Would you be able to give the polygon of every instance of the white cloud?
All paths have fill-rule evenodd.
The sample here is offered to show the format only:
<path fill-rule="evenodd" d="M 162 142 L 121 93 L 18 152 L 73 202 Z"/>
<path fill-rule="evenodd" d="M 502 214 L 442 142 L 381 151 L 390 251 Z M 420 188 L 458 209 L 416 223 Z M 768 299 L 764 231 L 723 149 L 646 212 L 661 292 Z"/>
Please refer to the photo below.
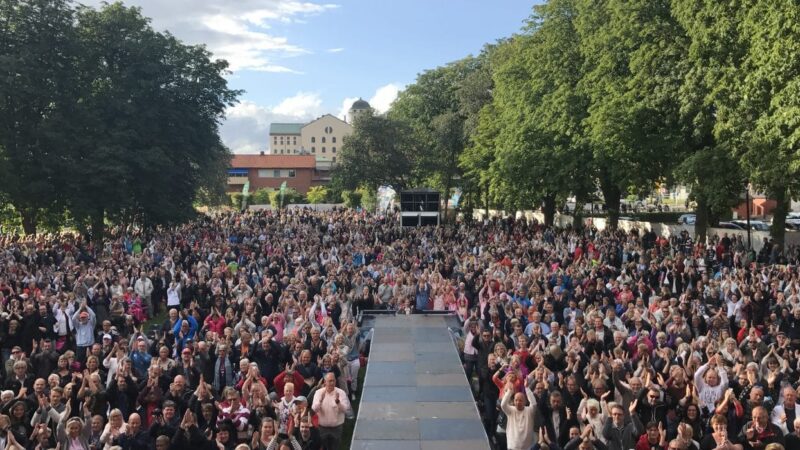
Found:
<path fill-rule="evenodd" d="M 296 95 L 285 99 L 272 110 L 276 114 L 296 117 L 310 117 L 320 115 L 322 101 L 319 95 L 315 93 L 300 92 Z"/>
<path fill-rule="evenodd" d="M 301 92 L 283 100 L 277 105 L 273 107 L 259 105 L 251 101 L 243 101 L 227 110 L 226 119 L 221 128 L 221 135 L 224 143 L 235 153 L 253 153 L 266 150 L 269 143 L 269 127 L 271 123 L 306 123 L 322 114 L 321 97 L 315 93 Z"/>
<path fill-rule="evenodd" d="M 269 32 L 272 23 L 302 23 L 304 18 L 320 14 L 338 7 L 338 5 L 298 0 L 241 0 L 225 2 L 213 0 L 126 0 L 127 5 L 141 7 L 144 15 L 151 18 L 154 28 L 168 31 L 189 44 L 206 44 L 216 57 L 227 59 L 232 71 L 249 70 L 268 72 L 299 73 L 292 69 L 275 63 L 276 59 L 311 53 L 306 49 L 291 42 L 286 38 Z M 83 0 L 84 5 L 97 7 L 101 5 L 102 0 Z"/>
<path fill-rule="evenodd" d="M 263 66 L 252 69 L 252 70 L 260 72 L 283 73 L 303 74 L 304 73 L 284 66 L 276 65 L 268 65 Z"/>
<path fill-rule="evenodd" d="M 370 106 L 378 112 L 383 113 L 387 112 L 398 95 L 400 88 L 397 84 L 391 83 L 377 89 L 375 93 L 369 100 Z"/>
<path fill-rule="evenodd" d="M 339 113 L 337 117 L 345 120 L 349 122 L 351 118 L 349 117 L 348 113 L 352 105 L 359 97 L 346 97 L 342 102 L 341 108 Z"/>
<path fill-rule="evenodd" d="M 331 48 L 326 51 L 329 53 L 339 53 L 345 50 L 344 48 Z"/>
<path fill-rule="evenodd" d="M 373 109 L 378 113 L 382 114 L 388 111 L 391 105 L 397 97 L 397 96 L 402 87 L 395 83 L 392 83 L 379 87 L 375 92 L 368 100 L 368 102 Z M 347 116 L 347 120 L 351 122 L 351 118 L 348 113 L 352 105 L 360 97 L 347 97 L 342 102 L 338 118 L 341 118 Z"/>

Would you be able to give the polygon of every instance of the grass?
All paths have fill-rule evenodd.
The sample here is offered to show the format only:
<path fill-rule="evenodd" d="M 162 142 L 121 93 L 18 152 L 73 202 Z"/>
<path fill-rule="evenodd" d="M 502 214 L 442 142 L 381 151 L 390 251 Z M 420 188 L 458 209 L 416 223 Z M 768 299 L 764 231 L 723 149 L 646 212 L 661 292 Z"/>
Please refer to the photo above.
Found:
<path fill-rule="evenodd" d="M 160 327 L 167 318 L 168 316 L 168 310 L 163 308 L 157 315 L 141 324 L 140 330 L 144 333 L 149 333 L 151 327 L 155 326 Z"/>
<path fill-rule="evenodd" d="M 350 448 L 352 442 L 355 425 L 358 415 L 358 411 L 360 404 L 361 395 L 363 391 L 363 385 L 366 372 L 366 367 L 361 367 L 358 376 L 358 385 L 362 389 L 357 393 L 357 397 L 356 401 L 351 402 L 355 419 L 345 421 L 342 434 L 342 441 L 340 446 L 340 450 L 346 450 Z"/>

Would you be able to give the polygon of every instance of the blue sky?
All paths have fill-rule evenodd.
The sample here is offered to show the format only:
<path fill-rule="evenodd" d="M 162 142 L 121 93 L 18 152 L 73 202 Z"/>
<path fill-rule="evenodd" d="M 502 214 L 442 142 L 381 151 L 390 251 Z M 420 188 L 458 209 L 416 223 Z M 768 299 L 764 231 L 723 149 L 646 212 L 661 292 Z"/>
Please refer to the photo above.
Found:
<path fill-rule="evenodd" d="M 269 123 L 276 121 L 303 122 L 328 112 L 340 117 L 354 98 L 361 97 L 371 102 L 376 109 L 385 111 L 400 89 L 413 81 L 418 73 L 480 51 L 483 45 L 518 32 L 536 2 L 532 0 L 412 0 L 396 1 L 374 0 L 347 0 L 323 2 L 296 0 L 127 0 L 125 4 L 140 6 L 144 14 L 152 18 L 155 29 L 168 30 L 188 43 L 205 43 L 215 55 L 230 60 L 233 72 L 229 78 L 231 87 L 245 90 L 241 103 L 230 110 L 222 129 L 223 139 L 234 152 L 249 153 L 266 149 Z M 83 2 L 96 7 L 101 0 L 88 0 Z"/>

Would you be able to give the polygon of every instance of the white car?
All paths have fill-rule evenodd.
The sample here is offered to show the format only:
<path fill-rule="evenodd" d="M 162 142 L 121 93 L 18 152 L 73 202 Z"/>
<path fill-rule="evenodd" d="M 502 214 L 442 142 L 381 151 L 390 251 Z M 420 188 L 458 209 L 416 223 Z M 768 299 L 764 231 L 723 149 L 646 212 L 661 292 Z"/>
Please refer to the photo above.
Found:
<path fill-rule="evenodd" d="M 735 230 L 746 230 L 746 227 L 738 224 L 734 222 L 720 222 L 717 226 L 716 228 Z"/>
<path fill-rule="evenodd" d="M 683 214 L 678 218 L 678 222 L 679 224 L 692 225 L 696 224 L 696 215 L 694 214 Z"/>
<path fill-rule="evenodd" d="M 750 220 L 750 226 L 751 230 L 758 231 L 769 231 L 770 228 L 768 224 L 762 221 L 758 220 Z M 747 220 L 735 220 L 732 222 L 742 227 L 745 231 L 747 228 Z"/>

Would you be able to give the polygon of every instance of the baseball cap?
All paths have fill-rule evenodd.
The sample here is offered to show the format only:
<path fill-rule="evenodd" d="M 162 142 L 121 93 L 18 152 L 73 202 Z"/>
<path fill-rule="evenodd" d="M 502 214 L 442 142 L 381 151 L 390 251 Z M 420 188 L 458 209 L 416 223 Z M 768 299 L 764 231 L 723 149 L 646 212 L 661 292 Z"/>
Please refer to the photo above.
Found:
<path fill-rule="evenodd" d="M 112 336 L 109 334 L 105 334 L 101 337 L 104 339 L 110 339 L 108 340 L 112 339 Z"/>

